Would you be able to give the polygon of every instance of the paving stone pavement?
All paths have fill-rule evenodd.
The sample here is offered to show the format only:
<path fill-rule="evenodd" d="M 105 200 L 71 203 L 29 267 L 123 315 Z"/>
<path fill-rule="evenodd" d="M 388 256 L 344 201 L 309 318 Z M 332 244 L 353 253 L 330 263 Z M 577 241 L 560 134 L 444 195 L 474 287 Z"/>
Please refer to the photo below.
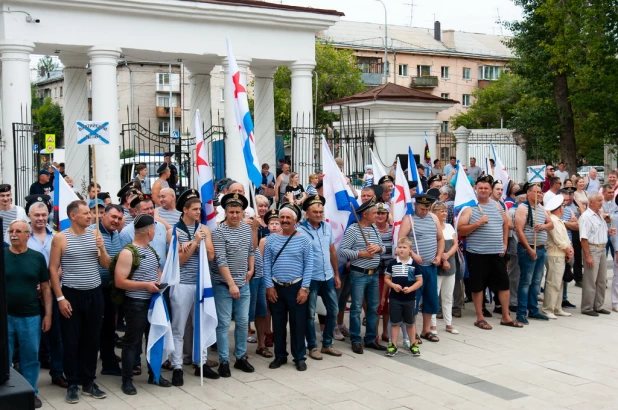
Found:
<path fill-rule="evenodd" d="M 618 312 L 596 318 L 581 315 L 579 309 L 568 309 L 574 316 L 545 322 L 532 320 L 523 330 L 499 326 L 499 318 L 488 319 L 494 330 L 486 331 L 474 327 L 474 313 L 471 303 L 466 305 L 462 318 L 454 318 L 453 324 L 461 333 L 454 336 L 444 331 L 444 321 L 438 321 L 439 343 L 425 342 L 420 346 L 422 357 L 414 358 L 402 350 L 393 359 L 373 351 L 367 351 L 362 355 L 353 355 L 348 342 L 335 342 L 335 347 L 345 354 L 339 358 L 325 356 L 321 362 L 307 358 L 307 372 L 297 372 L 291 361 L 277 371 L 268 369 L 269 360 L 255 355 L 255 344 L 248 344 L 249 360 L 257 370 L 249 375 L 233 369 L 231 379 L 205 380 L 203 388 L 190 365 L 185 367 L 185 385 L 181 387 L 162 388 L 146 384 L 145 355 L 141 355 L 144 373 L 135 379 L 138 395 L 126 396 L 120 390 L 120 377 L 98 375 L 97 383 L 109 395 L 104 401 L 83 396 L 77 405 L 69 405 L 64 400 L 65 390 L 51 384 L 47 370 L 41 370 L 38 393 L 45 409 L 191 409 L 264 409 L 273 410 L 296 409 L 374 409 L 378 410 L 395 409 L 544 409 L 618 409 Z M 579 306 L 582 291 L 571 283 L 569 287 L 569 300 Z M 606 294 L 605 308 L 611 309 L 609 288 Z M 171 371 L 162 371 L 165 378 L 171 379 Z M 215 352 L 210 354 L 210 359 L 217 359 Z M 607 281 L 611 285 L 611 270 Z"/>

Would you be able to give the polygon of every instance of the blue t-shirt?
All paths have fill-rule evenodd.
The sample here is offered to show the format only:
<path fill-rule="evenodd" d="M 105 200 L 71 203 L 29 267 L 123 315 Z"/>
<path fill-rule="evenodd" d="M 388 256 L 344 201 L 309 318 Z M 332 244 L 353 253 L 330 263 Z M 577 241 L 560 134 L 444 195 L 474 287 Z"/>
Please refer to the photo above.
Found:
<path fill-rule="evenodd" d="M 385 274 L 391 276 L 391 280 L 394 284 L 398 284 L 403 288 L 413 286 L 416 281 L 419 277 L 422 278 L 422 272 L 414 266 L 414 262 L 411 258 L 406 263 L 402 263 L 397 256 L 397 258 L 390 261 L 386 269 Z M 416 291 L 407 294 L 402 291 L 396 293 L 392 288 L 390 291 L 390 298 L 402 301 L 414 301 L 415 297 Z"/>

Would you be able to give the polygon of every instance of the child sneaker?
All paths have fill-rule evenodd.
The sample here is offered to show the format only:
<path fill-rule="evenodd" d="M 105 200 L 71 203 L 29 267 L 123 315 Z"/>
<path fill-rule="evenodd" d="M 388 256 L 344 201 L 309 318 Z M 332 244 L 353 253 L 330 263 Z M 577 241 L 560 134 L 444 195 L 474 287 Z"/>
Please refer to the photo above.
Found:
<path fill-rule="evenodd" d="M 412 355 L 412 356 L 417 357 L 421 355 L 420 351 L 416 343 L 410 347 L 410 351 Z"/>
<path fill-rule="evenodd" d="M 398 348 L 391 342 L 389 342 L 389 346 L 388 347 L 385 355 L 388 357 L 392 357 L 395 356 L 398 350 Z"/>

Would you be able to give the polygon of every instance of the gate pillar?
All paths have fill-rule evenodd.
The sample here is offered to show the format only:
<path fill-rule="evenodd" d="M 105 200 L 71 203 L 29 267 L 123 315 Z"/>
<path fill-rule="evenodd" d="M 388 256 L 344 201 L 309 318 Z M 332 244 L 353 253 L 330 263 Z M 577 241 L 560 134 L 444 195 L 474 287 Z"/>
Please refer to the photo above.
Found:
<path fill-rule="evenodd" d="M 16 164 L 14 154 L 15 149 L 11 132 L 13 123 L 30 123 L 31 101 L 30 70 L 30 55 L 33 51 L 35 46 L 33 42 L 10 39 L 2 39 L 0 43 L 0 59 L 2 66 L 2 116 L 4 148 L 2 150 L 2 174 L 1 181 L 16 186 L 16 176 L 15 167 L 22 166 L 33 171 L 32 155 L 25 156 L 27 164 Z M 32 147 L 33 142 L 29 140 L 29 146 Z M 31 179 L 34 181 L 34 174 Z"/>
<path fill-rule="evenodd" d="M 457 130 L 453 131 L 456 138 L 456 155 L 457 159 L 461 161 L 462 164 L 469 164 L 469 158 L 468 143 L 471 133 L 472 132 L 462 125 Z"/>

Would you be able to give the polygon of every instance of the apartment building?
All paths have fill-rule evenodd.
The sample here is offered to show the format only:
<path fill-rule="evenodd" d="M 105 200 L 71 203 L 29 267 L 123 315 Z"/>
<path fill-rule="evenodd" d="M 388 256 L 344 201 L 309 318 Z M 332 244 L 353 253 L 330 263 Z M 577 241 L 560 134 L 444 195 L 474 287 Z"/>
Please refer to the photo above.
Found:
<path fill-rule="evenodd" d="M 452 131 L 448 120 L 453 116 L 467 109 L 475 101 L 471 93 L 478 88 L 484 88 L 493 81 L 497 80 L 512 54 L 504 44 L 505 36 L 448 30 L 441 30 L 440 23 L 436 21 L 434 29 L 388 25 L 387 52 L 387 77 L 389 82 L 417 89 L 442 98 L 455 100 L 460 103 L 439 113 L 438 117 L 442 122 L 440 132 Z M 369 87 L 383 84 L 385 80 L 383 68 L 385 49 L 384 45 L 385 29 L 383 24 L 343 21 L 339 21 L 329 29 L 317 34 L 320 39 L 330 41 L 336 48 L 351 49 L 357 57 L 365 83 Z"/>

